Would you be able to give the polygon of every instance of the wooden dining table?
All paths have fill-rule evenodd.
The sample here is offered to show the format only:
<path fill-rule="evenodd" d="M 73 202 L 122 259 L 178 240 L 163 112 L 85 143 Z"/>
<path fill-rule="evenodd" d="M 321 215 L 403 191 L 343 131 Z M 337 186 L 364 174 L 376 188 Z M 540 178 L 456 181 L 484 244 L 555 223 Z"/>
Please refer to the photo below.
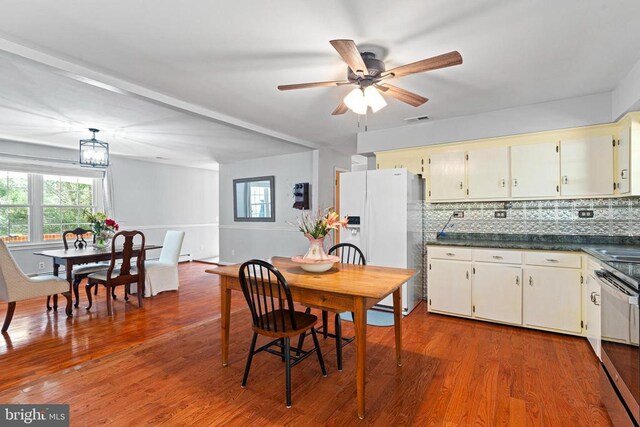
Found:
<path fill-rule="evenodd" d="M 70 285 L 70 292 L 74 293 L 75 299 L 77 302 L 79 297 L 77 288 L 74 289 L 73 284 L 72 271 L 74 265 L 105 261 L 111 260 L 112 248 L 106 248 L 101 249 L 96 247 L 88 246 L 81 249 L 74 248 L 49 250 L 34 252 L 34 254 L 51 258 L 53 263 L 53 274 L 58 277 L 60 266 L 65 266 L 66 278 Z M 163 245 L 146 244 L 144 247 L 145 254 L 148 250 L 161 249 Z M 139 246 L 134 246 L 133 255 L 135 257 L 139 256 L 140 250 Z M 116 258 L 120 258 L 123 251 L 116 248 Z M 54 299 L 53 303 L 54 309 L 57 309 L 57 295 L 54 295 Z M 52 309 L 49 305 L 49 300 L 47 300 L 47 309 Z"/>
<path fill-rule="evenodd" d="M 334 312 L 354 312 L 354 320 L 356 351 L 356 371 L 357 415 L 362 420 L 365 415 L 366 342 L 367 323 L 366 318 L 366 311 L 389 295 L 393 293 L 393 311 L 394 317 L 396 361 L 398 366 L 402 366 L 402 330 L 401 325 L 402 315 L 401 286 L 415 275 L 416 271 L 412 269 L 381 267 L 369 265 L 356 265 L 336 263 L 329 271 L 322 273 L 308 273 L 290 259 L 283 257 L 273 257 L 268 260 L 283 274 L 290 288 L 293 300 L 307 306 Z M 221 276 L 221 322 L 222 362 L 223 366 L 228 366 L 231 296 L 233 291 L 241 291 L 239 280 L 239 265 L 229 265 L 205 270 L 205 272 Z"/>

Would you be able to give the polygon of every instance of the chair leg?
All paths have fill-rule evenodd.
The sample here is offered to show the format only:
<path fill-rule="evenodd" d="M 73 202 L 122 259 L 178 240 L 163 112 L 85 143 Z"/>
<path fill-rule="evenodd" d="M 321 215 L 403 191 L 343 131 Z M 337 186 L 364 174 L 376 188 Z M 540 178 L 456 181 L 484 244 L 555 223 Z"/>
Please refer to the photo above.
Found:
<path fill-rule="evenodd" d="M 73 288 L 75 300 L 74 308 L 75 307 L 77 308 L 79 305 L 79 287 L 81 280 L 81 278 L 77 277 L 79 278 L 74 278 L 73 284 Z"/>
<path fill-rule="evenodd" d="M 15 311 L 16 303 L 17 302 L 9 302 L 7 311 L 4 323 L 1 332 L 3 333 L 7 331 L 12 320 L 13 315 Z"/>
<path fill-rule="evenodd" d="M 302 349 L 306 335 L 306 331 L 300 335 L 299 338 L 297 347 L 299 350 L 303 350 Z M 311 310 L 310 306 L 305 309 L 305 313 L 308 314 L 310 314 Z"/>
<path fill-rule="evenodd" d="M 336 342 L 337 364 L 337 368 L 340 373 L 342 370 L 342 340 L 341 325 L 341 321 L 340 314 L 336 312 L 335 317 L 335 338 Z"/>
<path fill-rule="evenodd" d="M 326 369 L 325 367 L 323 358 L 315 329 L 312 326 L 311 331 L 315 347 L 315 349 L 321 369 L 323 376 L 326 377 L 327 375 Z"/>
<path fill-rule="evenodd" d="M 242 388 L 246 387 L 247 380 L 254 353 L 258 334 L 254 332 L 247 360 L 243 377 L 241 385 Z"/>
<path fill-rule="evenodd" d="M 46 307 L 48 311 L 52 310 L 52 308 L 50 304 L 51 300 L 51 296 L 50 295 L 48 296 L 47 297 Z"/>
<path fill-rule="evenodd" d="M 286 339 L 282 338 L 278 341 L 280 341 L 281 348 L 284 348 L 285 344 L 285 340 Z M 284 357 L 284 353 L 282 357 L 281 355 L 281 359 L 283 363 L 284 362 L 286 361 L 285 355 Z"/>
<path fill-rule="evenodd" d="M 108 316 L 112 316 L 113 314 L 112 301 L 112 295 L 113 289 L 108 286 L 106 288 L 107 312 Z"/>
<path fill-rule="evenodd" d="M 70 317 L 71 317 L 73 313 L 72 304 L 72 298 L 70 292 L 66 292 L 62 294 L 66 299 L 66 303 L 65 312 L 69 318 Z"/>
<path fill-rule="evenodd" d="M 286 397 L 286 404 L 287 408 L 291 408 L 291 369 L 290 346 L 290 337 L 287 337 L 284 339 L 285 343 L 284 349 L 285 357 L 285 375 Z"/>
<path fill-rule="evenodd" d="M 97 295 L 98 293 L 98 286 L 96 286 L 94 290 L 94 295 Z"/>
<path fill-rule="evenodd" d="M 97 285 L 93 284 L 90 282 L 88 282 L 85 288 L 89 305 L 85 308 L 88 310 L 92 307 L 92 301 L 91 288 L 95 285 L 97 289 Z"/>
<path fill-rule="evenodd" d="M 58 294 L 54 294 L 53 297 L 53 307 L 54 311 L 57 311 L 58 307 Z"/>
<path fill-rule="evenodd" d="M 126 284 L 124 287 L 125 289 L 125 294 L 124 298 L 126 302 L 127 301 L 129 300 L 130 288 L 130 284 Z"/>
<path fill-rule="evenodd" d="M 138 304 L 139 308 L 143 308 L 143 289 L 142 291 L 138 291 L 137 294 Z M 138 284 L 138 289 L 140 289 L 140 287 Z"/>
<path fill-rule="evenodd" d="M 326 310 L 322 310 L 323 331 L 323 338 L 326 339 L 328 335 L 328 313 Z"/>
<path fill-rule="evenodd" d="M 115 287 L 112 287 L 111 290 L 111 295 L 113 299 L 117 299 L 115 291 Z"/>

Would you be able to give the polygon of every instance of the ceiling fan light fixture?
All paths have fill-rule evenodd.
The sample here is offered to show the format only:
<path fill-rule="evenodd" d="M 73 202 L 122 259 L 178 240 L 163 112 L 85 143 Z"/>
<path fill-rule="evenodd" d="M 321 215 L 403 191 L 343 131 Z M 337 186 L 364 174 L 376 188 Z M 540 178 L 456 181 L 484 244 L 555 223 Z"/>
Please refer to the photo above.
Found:
<path fill-rule="evenodd" d="M 364 96 L 367 103 L 371 108 L 374 113 L 385 107 L 387 104 L 386 102 L 380 93 L 376 88 L 372 86 L 368 86 L 368 87 L 364 89 Z"/>
<path fill-rule="evenodd" d="M 349 93 L 343 100 L 345 105 L 356 114 L 363 115 L 367 113 L 368 104 L 362 89 L 356 88 Z"/>

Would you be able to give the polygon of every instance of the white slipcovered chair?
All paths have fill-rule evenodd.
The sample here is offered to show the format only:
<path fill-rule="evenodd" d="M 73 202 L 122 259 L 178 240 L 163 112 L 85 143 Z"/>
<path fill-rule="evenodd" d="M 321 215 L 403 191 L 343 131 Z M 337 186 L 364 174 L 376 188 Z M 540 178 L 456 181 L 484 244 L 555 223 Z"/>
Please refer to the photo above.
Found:
<path fill-rule="evenodd" d="M 53 295 L 61 293 L 65 296 L 67 302 L 65 311 L 68 316 L 72 315 L 70 287 L 68 282 L 61 278 L 51 275 L 45 275 L 33 277 L 28 277 L 23 273 L 8 249 L 4 241 L 0 238 L 0 300 L 8 301 L 8 308 L 2 329 L 2 333 L 7 331 L 12 319 L 17 301 Z"/>
<path fill-rule="evenodd" d="M 145 261 L 145 297 L 155 296 L 158 293 L 171 290 L 177 290 L 179 287 L 178 266 L 178 262 L 185 233 L 181 231 L 176 231 L 170 230 L 166 233 L 159 260 L 155 260 Z"/>

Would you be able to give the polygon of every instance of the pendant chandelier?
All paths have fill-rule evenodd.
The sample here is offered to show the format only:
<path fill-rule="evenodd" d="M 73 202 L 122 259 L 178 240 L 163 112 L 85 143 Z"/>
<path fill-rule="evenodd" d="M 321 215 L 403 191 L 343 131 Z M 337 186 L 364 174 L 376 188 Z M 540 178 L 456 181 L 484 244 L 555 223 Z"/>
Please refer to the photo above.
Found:
<path fill-rule="evenodd" d="M 109 148 L 108 143 L 95 139 L 95 135 L 100 129 L 90 128 L 88 130 L 93 133 L 92 139 L 86 139 L 80 140 L 80 150 L 79 155 L 80 165 L 84 167 L 105 168 L 109 166 Z"/>

